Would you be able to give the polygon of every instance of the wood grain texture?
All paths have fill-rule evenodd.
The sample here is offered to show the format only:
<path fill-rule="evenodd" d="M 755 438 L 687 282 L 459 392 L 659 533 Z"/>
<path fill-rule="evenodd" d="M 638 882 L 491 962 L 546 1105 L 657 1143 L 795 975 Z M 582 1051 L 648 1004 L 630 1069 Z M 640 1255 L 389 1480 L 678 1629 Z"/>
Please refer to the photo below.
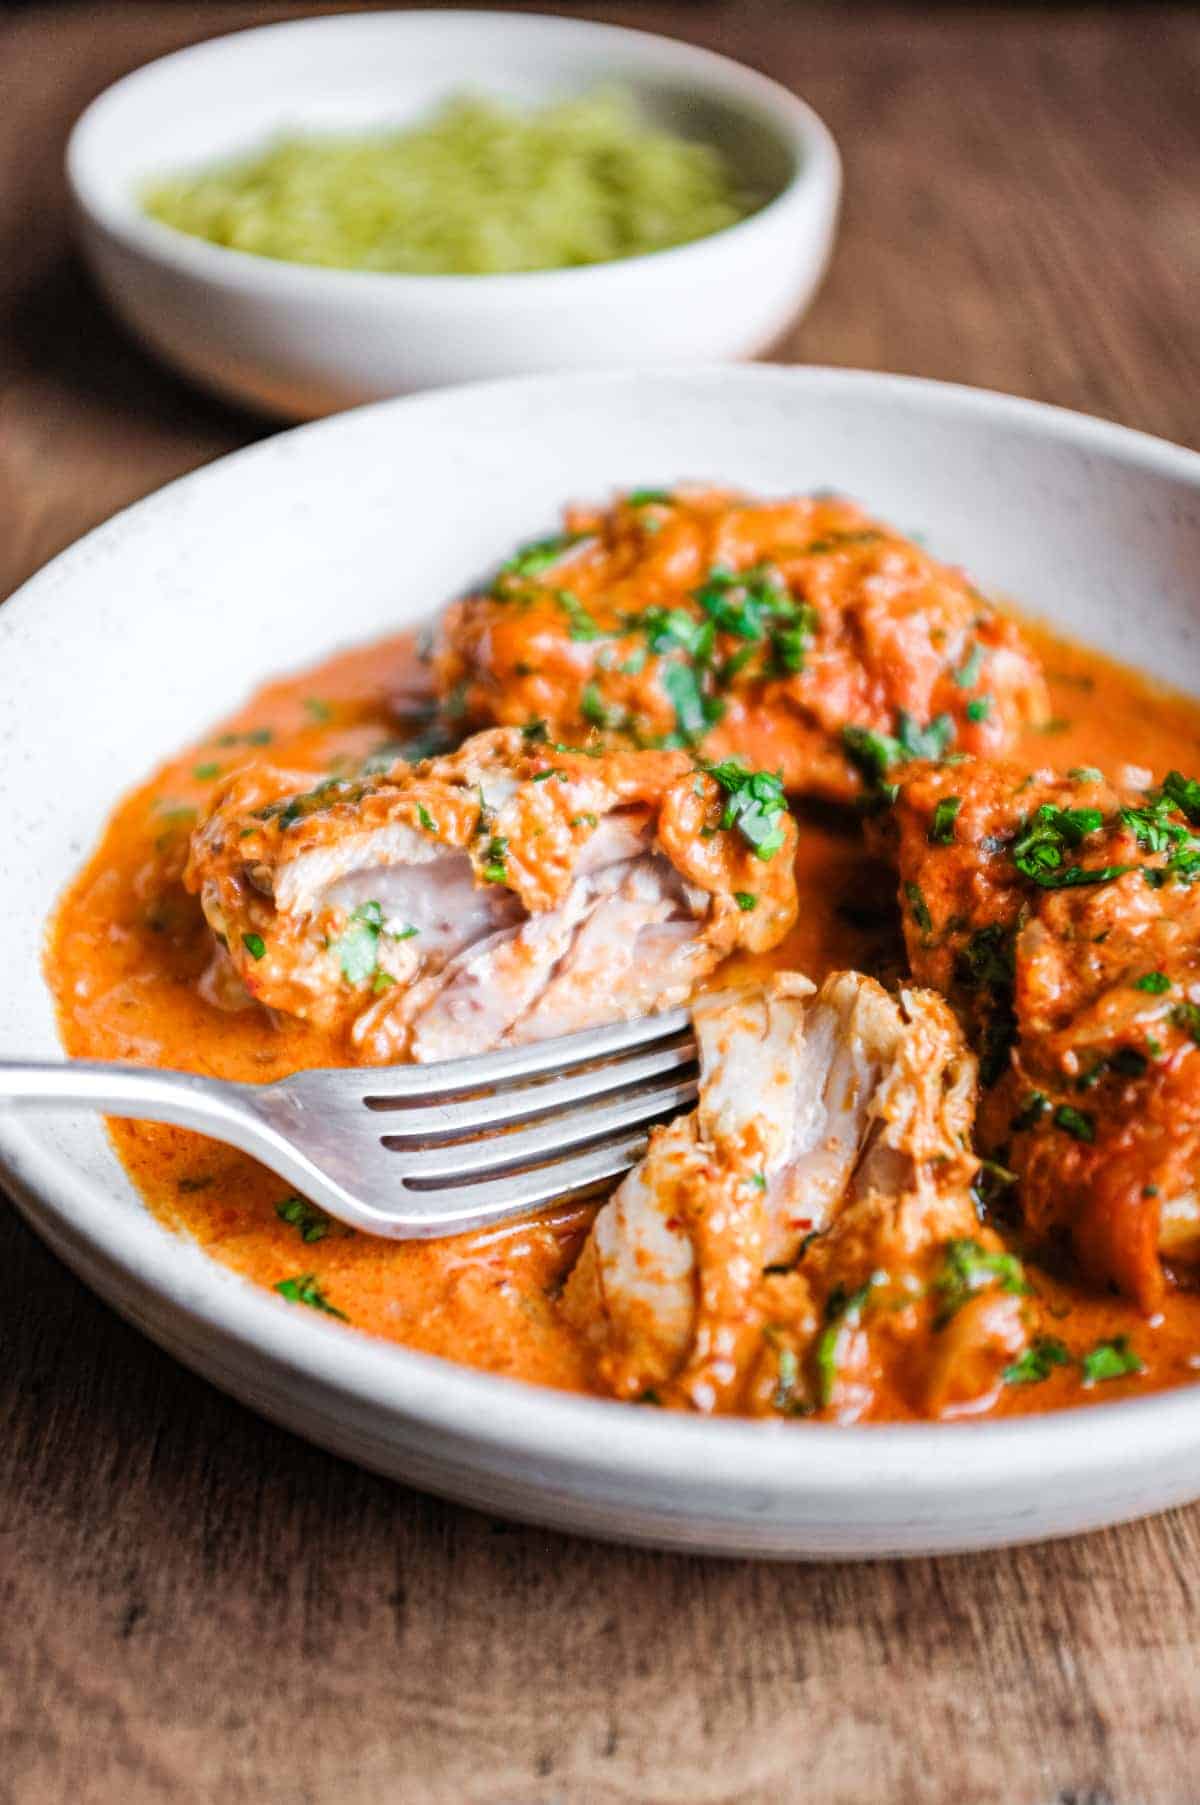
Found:
<path fill-rule="evenodd" d="M 200 1804 L 596 1805 L 1019 1801 L 1106 1805 L 1196 1798 L 1198 1510 L 1065 1544 L 967 1559 L 788 1569 L 624 1552 L 501 1524 L 368 1477 L 262 1424 L 165 1359 L 89 1297 L 7 1211 L 0 1222 L 0 1800 L 6 1805 Z M 626 6 L 596 15 L 686 35 L 764 68 L 810 97 L 842 140 L 849 175 L 844 234 L 823 295 L 783 348 L 787 358 L 911 371 L 1034 395 L 1196 443 L 1200 254 L 1200 18 L 1193 12 L 823 10 L 772 0 Z M 152 364 L 108 321 L 70 256 L 59 159 L 68 123 L 91 95 L 130 66 L 194 38 L 291 9 L 180 4 L 20 13 L 0 31 L 0 595 L 115 507 L 267 429 L 195 394 Z"/>

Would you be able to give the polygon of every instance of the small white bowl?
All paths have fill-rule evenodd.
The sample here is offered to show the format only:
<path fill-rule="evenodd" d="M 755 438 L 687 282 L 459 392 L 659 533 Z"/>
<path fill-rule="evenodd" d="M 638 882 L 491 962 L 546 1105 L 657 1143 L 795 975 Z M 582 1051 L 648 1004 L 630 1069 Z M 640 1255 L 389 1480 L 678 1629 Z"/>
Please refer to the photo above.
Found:
<path fill-rule="evenodd" d="M 240 32 L 168 56 L 117 82 L 87 109 L 71 134 L 66 163 L 89 263 L 114 307 L 149 346 L 212 388 L 280 415 L 303 419 L 391 395 L 472 379 L 555 369 L 610 368 L 751 356 L 767 347 L 811 297 L 829 259 L 840 193 L 840 161 L 831 135 L 810 108 L 774 82 L 730 60 L 672 40 L 596 23 L 547 16 L 435 11 L 327 17 Z M 583 268 L 503 275 L 421 276 L 334 270 L 277 261 L 208 244 L 145 216 L 138 195 L 156 177 L 253 148 L 283 129 L 362 130 L 416 120 L 456 92 L 478 91 L 528 107 L 594 90 L 598 85 L 625 87 L 654 122 L 720 146 L 749 185 L 772 196 L 758 212 L 733 226 L 682 247 Z"/>

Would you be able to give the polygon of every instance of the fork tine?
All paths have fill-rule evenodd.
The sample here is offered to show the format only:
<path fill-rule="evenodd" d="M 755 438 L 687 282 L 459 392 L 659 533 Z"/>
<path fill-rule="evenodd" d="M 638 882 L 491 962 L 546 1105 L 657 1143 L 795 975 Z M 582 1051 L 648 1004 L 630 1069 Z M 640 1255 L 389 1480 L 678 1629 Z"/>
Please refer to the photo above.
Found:
<path fill-rule="evenodd" d="M 400 1099 L 365 1098 L 366 1107 L 387 1116 L 380 1124 L 391 1146 L 400 1142 L 452 1137 L 460 1139 L 483 1128 L 501 1124 L 510 1125 L 564 1111 L 618 1089 L 624 1092 L 650 1080 L 695 1069 L 696 1044 L 690 1039 L 679 1044 L 577 1070 L 562 1077 L 424 1105 L 407 1105 Z"/>
<path fill-rule="evenodd" d="M 368 1074 L 354 1074 L 363 1085 L 364 1100 L 387 1106 L 389 1100 L 478 1089 L 545 1074 L 607 1058 L 660 1041 L 686 1030 L 690 1024 L 689 1012 L 679 1009 L 549 1040 L 543 1040 L 482 1055 L 422 1065 L 394 1066 Z"/>
<path fill-rule="evenodd" d="M 490 1226 L 524 1215 L 539 1206 L 562 1198 L 586 1195 L 624 1174 L 645 1154 L 649 1134 L 643 1129 L 561 1161 L 515 1176 L 510 1174 L 439 1190 L 414 1192 L 409 1180 L 401 1191 L 417 1207 L 405 1215 L 405 1232 L 410 1238 L 431 1238 Z M 436 1213 L 425 1218 L 423 1211 L 436 1200 Z"/>
<path fill-rule="evenodd" d="M 398 1136 L 383 1135 L 383 1144 L 394 1151 L 397 1177 L 403 1177 L 411 1190 L 429 1190 L 505 1172 L 515 1174 L 528 1167 L 554 1161 L 572 1148 L 599 1142 L 674 1113 L 696 1099 L 698 1085 L 694 1078 L 676 1078 L 609 1106 L 598 1106 L 536 1125 L 467 1142 L 407 1150 Z"/>

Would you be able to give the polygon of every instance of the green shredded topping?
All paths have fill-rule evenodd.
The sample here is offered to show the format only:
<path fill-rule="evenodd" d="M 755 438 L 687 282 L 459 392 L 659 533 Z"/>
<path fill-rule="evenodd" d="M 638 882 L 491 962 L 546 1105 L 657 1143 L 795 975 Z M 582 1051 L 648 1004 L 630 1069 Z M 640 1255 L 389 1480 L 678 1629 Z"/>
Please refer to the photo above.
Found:
<path fill-rule="evenodd" d="M 330 1231 L 332 1221 L 326 1213 L 302 1197 L 292 1195 L 281 1201 L 276 1207 L 276 1214 L 278 1218 L 296 1229 L 302 1241 L 311 1244 L 324 1239 Z"/>
<path fill-rule="evenodd" d="M 242 943 L 247 952 L 257 961 L 262 959 L 266 952 L 266 945 L 264 939 L 258 933 L 246 932 L 241 935 Z"/>
<path fill-rule="evenodd" d="M 1055 1126 L 1076 1140 L 1089 1144 L 1095 1142 L 1095 1122 L 1091 1115 L 1067 1104 L 1061 1104 L 1054 1110 L 1053 1121 Z"/>
<path fill-rule="evenodd" d="M 946 1242 L 942 1266 L 932 1282 L 932 1289 L 940 1299 L 934 1327 L 941 1328 L 977 1292 L 993 1287 L 1010 1294 L 1026 1294 L 1029 1289 L 1022 1263 L 1016 1255 L 1006 1251 L 990 1251 L 973 1239 L 957 1238 Z"/>
<path fill-rule="evenodd" d="M 290 1302 L 300 1303 L 344 1321 L 350 1320 L 345 1313 L 330 1303 L 315 1275 L 308 1274 L 279 1281 L 274 1287 L 276 1292 Z"/>
<path fill-rule="evenodd" d="M 961 796 L 953 795 L 939 799 L 936 805 L 928 835 L 929 844 L 944 845 L 952 843 L 954 838 L 954 826 L 962 805 Z"/>
<path fill-rule="evenodd" d="M 1122 1334 L 1109 1341 L 1101 1341 L 1083 1356 L 1083 1384 L 1089 1387 L 1095 1384 L 1141 1373 L 1144 1369 L 1144 1363 L 1131 1345 L 1127 1335 Z"/>
<path fill-rule="evenodd" d="M 141 197 L 146 212 L 168 226 L 215 244 L 278 260 L 335 268 L 423 275 L 470 275 L 556 269 L 607 262 L 684 244 L 734 224 L 767 198 L 745 190 L 722 151 L 655 126 L 640 114 L 631 95 L 606 90 L 531 110 L 486 97 L 465 95 L 449 100 L 418 124 L 372 133 L 288 133 L 245 155 L 160 178 Z"/>
<path fill-rule="evenodd" d="M 760 860 L 769 861 L 784 844 L 785 834 L 783 822 L 788 813 L 781 776 L 763 771 L 750 771 L 733 759 L 704 767 L 727 794 L 720 825 L 723 830 L 737 829 Z"/>
<path fill-rule="evenodd" d="M 1004 1369 L 1002 1376 L 1004 1383 L 1011 1385 L 1038 1383 L 1047 1380 L 1054 1369 L 1071 1364 L 1070 1352 L 1062 1341 L 1053 1337 L 1038 1336 L 1013 1364 Z"/>

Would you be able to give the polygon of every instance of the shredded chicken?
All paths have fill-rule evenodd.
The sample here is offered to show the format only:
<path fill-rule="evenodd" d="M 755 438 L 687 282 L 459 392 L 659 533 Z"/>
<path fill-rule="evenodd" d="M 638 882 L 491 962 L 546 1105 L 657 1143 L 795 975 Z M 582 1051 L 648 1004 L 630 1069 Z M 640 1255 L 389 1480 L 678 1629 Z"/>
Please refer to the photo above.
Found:
<path fill-rule="evenodd" d="M 730 764 L 709 772 L 682 751 L 570 751 L 506 728 L 474 736 L 451 755 L 326 779 L 314 787 L 292 773 L 256 764 L 233 779 L 193 837 L 187 876 L 219 941 L 218 960 L 258 1002 L 349 1034 L 354 1054 L 363 1063 L 443 1059 L 579 1029 L 679 1004 L 734 950 L 766 951 L 783 937 L 795 917 L 794 827 L 777 780 Z"/>
<path fill-rule="evenodd" d="M 881 831 L 898 860 L 906 937 L 914 975 L 950 996 L 980 1052 L 987 1089 L 980 1113 L 981 1144 L 1004 1171 L 1014 1174 L 1026 1229 L 1040 1241 L 1066 1233 L 1084 1270 L 1101 1283 L 1114 1283 L 1149 1313 L 1161 1302 L 1167 1263 L 1200 1260 L 1200 1203 L 1195 1192 L 1200 1140 L 1200 785 L 1172 772 L 1161 789 L 1114 787 L 1092 770 L 1064 776 L 970 761 L 913 773 Z"/>
<path fill-rule="evenodd" d="M 643 743 L 689 744 L 718 759 L 737 752 L 782 775 L 790 790 L 841 802 L 853 798 L 879 769 L 951 745 L 979 754 L 1002 755 L 1023 725 L 1049 712 L 1041 670 L 1014 623 L 993 609 L 963 576 L 846 501 L 824 497 L 758 503 L 727 492 L 679 488 L 668 494 L 633 493 L 609 510 L 568 510 L 564 533 L 518 551 L 488 587 L 451 606 L 443 620 L 434 663 L 443 708 L 474 726 L 546 719 L 558 736 L 573 741 L 593 727 Z"/>
<path fill-rule="evenodd" d="M 593 1350 L 598 1381 L 618 1397 L 685 1404 L 695 1409 L 857 1418 L 869 1414 L 884 1376 L 908 1398 L 913 1414 L 949 1415 L 987 1407 L 1027 1340 L 1029 1310 L 1018 1263 L 978 1221 L 971 1189 L 979 1164 L 970 1151 L 977 1071 L 954 1018 L 940 998 L 915 989 L 892 998 L 872 978 L 842 971 L 817 990 L 798 974 L 778 974 L 766 989 L 702 998 L 694 1009 L 702 1061 L 700 1107 L 654 1133 L 648 1154 L 600 1213 L 567 1287 L 564 1308 Z"/>

